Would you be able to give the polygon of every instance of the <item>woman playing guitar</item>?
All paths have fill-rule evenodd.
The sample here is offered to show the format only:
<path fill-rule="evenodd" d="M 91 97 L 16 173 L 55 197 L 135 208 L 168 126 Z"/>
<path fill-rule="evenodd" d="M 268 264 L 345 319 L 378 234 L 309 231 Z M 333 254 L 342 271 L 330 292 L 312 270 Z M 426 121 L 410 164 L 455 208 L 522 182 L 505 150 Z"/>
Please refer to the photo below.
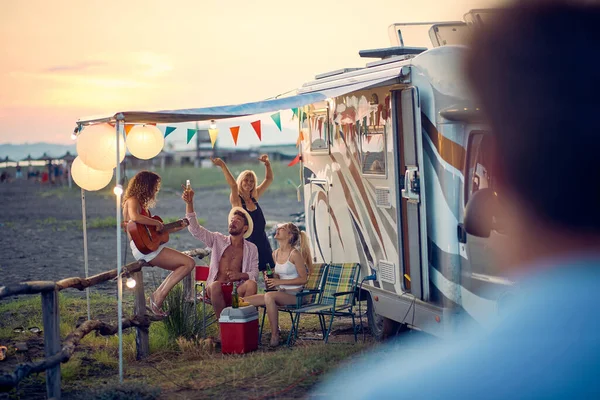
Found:
<path fill-rule="evenodd" d="M 136 260 L 143 260 L 154 266 L 172 271 L 157 289 L 149 296 L 150 310 L 157 316 L 167 316 L 161 309 L 162 305 L 169 291 L 195 268 L 195 261 L 190 257 L 180 252 L 161 244 L 156 251 L 144 255 L 136 246 L 128 232 L 132 254 Z M 163 228 L 163 223 L 151 217 L 149 209 L 155 205 L 156 196 L 160 189 L 161 179 L 159 175 L 149 171 L 140 171 L 130 181 L 123 197 L 123 221 L 127 222 L 132 221 L 138 224 L 153 226 L 160 232 Z M 186 228 L 183 226 L 175 230 Z"/>

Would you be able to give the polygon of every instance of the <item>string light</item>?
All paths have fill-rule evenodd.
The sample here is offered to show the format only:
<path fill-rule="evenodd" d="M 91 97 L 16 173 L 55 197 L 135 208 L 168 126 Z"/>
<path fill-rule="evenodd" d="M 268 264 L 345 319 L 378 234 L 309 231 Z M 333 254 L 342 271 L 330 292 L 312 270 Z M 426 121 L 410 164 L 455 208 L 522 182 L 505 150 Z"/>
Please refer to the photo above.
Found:
<path fill-rule="evenodd" d="M 136 284 L 136 280 L 130 277 L 126 279 L 126 286 L 131 289 L 135 288 Z"/>
<path fill-rule="evenodd" d="M 116 196 L 121 196 L 123 192 L 123 189 L 121 185 L 119 184 L 118 184 L 114 187 L 113 191 Z"/>

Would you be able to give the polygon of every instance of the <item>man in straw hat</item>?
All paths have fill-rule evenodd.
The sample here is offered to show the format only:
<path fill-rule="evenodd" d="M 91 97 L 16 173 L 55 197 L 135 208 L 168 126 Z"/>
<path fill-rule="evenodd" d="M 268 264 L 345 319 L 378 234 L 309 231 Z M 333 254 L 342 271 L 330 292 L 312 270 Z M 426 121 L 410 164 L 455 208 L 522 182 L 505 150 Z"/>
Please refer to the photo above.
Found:
<path fill-rule="evenodd" d="M 253 221 L 249 214 L 241 207 L 233 207 L 229 214 L 228 221 L 228 237 L 218 232 L 212 232 L 198 224 L 193 204 L 194 191 L 190 188 L 184 190 L 182 197 L 186 204 L 186 218 L 190 221 L 189 230 L 191 234 L 211 248 L 211 259 L 209 273 L 207 280 L 207 295 L 211 300 L 217 319 L 225 307 L 231 306 L 233 283 L 238 282 L 238 295 L 243 296 L 249 296 L 257 293 L 258 260 L 258 250 L 254 244 L 246 240 L 253 232 Z"/>

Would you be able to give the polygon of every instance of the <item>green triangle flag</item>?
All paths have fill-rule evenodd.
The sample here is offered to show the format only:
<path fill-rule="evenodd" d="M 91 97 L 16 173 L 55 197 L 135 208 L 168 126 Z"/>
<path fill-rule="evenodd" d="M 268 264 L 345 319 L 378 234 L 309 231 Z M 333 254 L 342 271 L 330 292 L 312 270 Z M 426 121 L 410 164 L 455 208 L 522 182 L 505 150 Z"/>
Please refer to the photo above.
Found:
<path fill-rule="evenodd" d="M 175 130 L 176 130 L 176 127 L 167 126 L 165 130 L 164 138 L 165 136 L 165 138 L 169 135 Z"/>
<path fill-rule="evenodd" d="M 197 131 L 196 129 L 192 129 L 188 128 L 187 131 L 187 144 L 189 144 L 192 138 L 193 138 Z"/>
<path fill-rule="evenodd" d="M 296 117 L 298 117 L 298 108 L 292 108 L 292 110 L 293 114 L 292 119 Z"/>
<path fill-rule="evenodd" d="M 280 112 L 278 112 L 276 113 L 271 115 L 271 117 L 277 126 L 280 131 L 281 131 L 281 121 Z"/>

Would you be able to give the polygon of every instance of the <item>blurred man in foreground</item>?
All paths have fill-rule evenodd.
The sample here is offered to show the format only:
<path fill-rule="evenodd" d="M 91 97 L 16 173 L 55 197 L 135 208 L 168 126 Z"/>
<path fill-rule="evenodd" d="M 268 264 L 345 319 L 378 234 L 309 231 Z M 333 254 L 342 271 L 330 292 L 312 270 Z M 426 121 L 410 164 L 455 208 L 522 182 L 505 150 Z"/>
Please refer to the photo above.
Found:
<path fill-rule="evenodd" d="M 409 353 L 386 352 L 346 367 L 314 392 L 314 397 L 349 398 L 502 399 L 519 398 L 600 398 L 600 326 L 598 309 L 600 301 L 600 137 L 595 119 L 600 109 L 600 57 L 597 50 L 600 43 L 600 3 L 532 1 L 514 4 L 475 34 L 465 68 L 495 135 L 501 198 L 506 211 L 506 229 L 511 245 L 507 266 L 521 274 L 519 292 L 499 325 L 489 333 L 467 334 L 458 341 L 442 341 L 437 345 L 423 346 Z"/>

